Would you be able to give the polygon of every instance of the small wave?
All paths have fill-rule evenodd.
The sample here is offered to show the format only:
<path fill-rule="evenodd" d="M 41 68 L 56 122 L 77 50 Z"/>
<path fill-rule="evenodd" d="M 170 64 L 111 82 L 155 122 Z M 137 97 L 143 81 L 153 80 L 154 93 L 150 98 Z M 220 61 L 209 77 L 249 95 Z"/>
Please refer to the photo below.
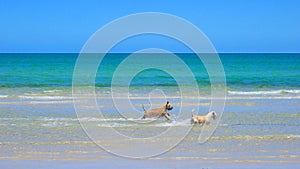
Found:
<path fill-rule="evenodd" d="M 129 95 L 130 99 L 140 100 L 144 100 L 149 98 L 149 96 L 140 96 L 137 94 L 131 94 Z M 113 97 L 116 99 L 128 99 L 128 95 L 122 95 L 118 96 Z M 182 97 L 178 96 L 167 96 L 168 99 L 179 99 Z M 150 97 L 153 99 L 164 99 L 167 97 L 163 96 L 158 96 L 154 97 Z"/>
<path fill-rule="evenodd" d="M 254 136 L 248 135 L 236 135 L 232 136 L 213 136 L 212 139 L 215 140 L 272 140 L 289 139 L 299 139 L 300 137 L 300 135 L 259 135 L 261 136 L 253 135 Z"/>
<path fill-rule="evenodd" d="M 140 118 L 127 118 L 129 119 L 123 118 L 106 118 L 88 117 L 77 118 L 65 117 L 37 117 L 29 118 L 15 117 L 11 118 L 4 117 L 0 118 L 0 121 L 20 121 L 32 121 L 30 120 L 39 121 L 51 122 L 56 121 L 78 121 L 95 122 L 99 121 L 101 122 L 105 121 L 110 122 L 119 122 L 134 121 L 141 120 Z M 147 120 L 142 120 L 144 121 L 146 121 Z"/>
<path fill-rule="evenodd" d="M 133 121 L 142 120 L 139 118 L 126 118 L 128 119 L 124 118 L 105 118 L 89 117 L 73 118 L 60 118 L 44 117 L 46 118 L 42 118 L 38 120 L 45 121 L 75 121 L 92 122 L 105 122 L 103 121 L 109 122 L 113 122 L 117 121 L 120 122 Z"/>
<path fill-rule="evenodd" d="M 3 98 L 7 98 L 9 96 L 7 95 L 0 95 L 0 99 Z"/>
<path fill-rule="evenodd" d="M 71 118 L 57 117 L 58 118 L 52 117 L 43 117 L 45 118 L 40 118 L 35 120 L 46 121 L 76 121 L 79 119 L 75 118 Z"/>
<path fill-rule="evenodd" d="M 300 94 L 300 90 L 275 90 L 271 91 L 228 91 L 228 94 L 237 95 L 265 95 L 280 94 Z"/>
<path fill-rule="evenodd" d="M 46 93 L 51 93 L 60 92 L 62 90 L 46 90 L 42 92 Z"/>
<path fill-rule="evenodd" d="M 0 124 L 0 126 L 17 126 L 17 124 Z"/>
<path fill-rule="evenodd" d="M 52 127 L 65 126 L 69 126 L 72 124 L 64 123 L 59 123 L 55 121 L 56 122 L 51 123 L 47 123 L 41 124 L 41 126 L 46 127 Z"/>
<path fill-rule="evenodd" d="M 130 127 L 135 126 L 137 125 L 127 124 L 113 123 L 111 124 L 97 124 L 98 127 Z"/>
<path fill-rule="evenodd" d="M 30 99 L 45 100 L 61 100 L 72 99 L 72 97 L 62 96 L 31 96 L 21 95 L 23 96 L 18 96 L 19 98 L 24 99 Z"/>
<path fill-rule="evenodd" d="M 78 118 L 79 121 L 89 121 L 93 122 L 98 121 L 126 121 L 126 119 L 124 118 L 111 118 L 109 119 L 105 118 L 101 118 L 89 117 L 86 117 L 82 118 Z"/>
<path fill-rule="evenodd" d="M 34 104 L 59 104 L 70 103 L 74 101 L 72 100 L 58 100 L 54 101 L 50 100 L 51 101 L 47 100 L 49 101 L 33 101 L 27 102 L 25 103 Z"/>
<path fill-rule="evenodd" d="M 169 127 L 174 126 L 189 126 L 191 125 L 190 120 L 191 119 L 187 119 L 182 121 L 178 121 L 166 122 L 157 124 L 154 126 L 163 127 L 167 127 L 171 126 Z"/>
<path fill-rule="evenodd" d="M 154 123 L 138 123 L 134 122 L 130 123 L 124 123 L 125 121 L 123 123 L 118 122 L 114 122 L 110 121 L 111 122 L 97 124 L 98 127 L 137 127 L 137 126 L 141 127 L 145 126 L 146 127 L 164 127 L 181 126 L 190 126 L 190 119 L 186 119 L 188 120 L 180 121 L 170 121 L 172 122 L 164 121 L 157 121 Z M 139 120 L 144 121 L 146 120 L 143 120 L 139 119 Z"/>

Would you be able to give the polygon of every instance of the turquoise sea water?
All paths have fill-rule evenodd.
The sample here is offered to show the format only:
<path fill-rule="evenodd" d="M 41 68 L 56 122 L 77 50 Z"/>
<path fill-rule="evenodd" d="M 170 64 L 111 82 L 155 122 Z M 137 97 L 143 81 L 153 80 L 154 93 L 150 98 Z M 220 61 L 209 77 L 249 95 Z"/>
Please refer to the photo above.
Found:
<path fill-rule="evenodd" d="M 212 164 L 224 164 L 239 163 L 243 168 L 260 166 L 276 164 L 277 168 L 285 168 L 285 165 L 292 168 L 299 165 L 300 128 L 300 54 L 220 54 L 226 76 L 227 86 L 227 100 L 223 116 L 215 133 L 206 144 L 197 144 L 197 139 L 201 130 L 201 126 L 194 126 L 190 133 L 176 148 L 162 155 L 140 162 L 143 164 L 155 162 L 158 167 L 162 165 L 166 168 L 174 168 L 178 165 L 194 168 L 210 166 Z M 110 167 L 111 161 L 118 160 L 122 163 L 134 165 L 137 161 L 128 161 L 118 158 L 98 147 L 90 140 L 80 126 L 74 108 L 72 94 L 72 81 L 73 71 L 78 54 L 0 54 L 0 165 L 9 163 L 13 160 L 23 164 L 23 160 L 29 160 L 44 161 L 49 160 L 76 161 L 105 161 L 95 166 Z M 172 121 L 167 121 L 159 119 L 151 123 L 141 124 L 147 128 L 147 134 L 139 129 L 140 125 L 136 125 L 132 120 L 138 121 L 142 119 L 126 119 L 118 114 L 117 110 L 108 98 L 111 93 L 110 87 L 113 74 L 120 62 L 126 58 L 127 54 L 110 54 L 102 61 L 95 79 L 96 91 L 99 107 L 105 115 L 105 119 L 89 113 L 89 107 L 86 107 L 87 116 L 79 120 L 88 122 L 94 126 L 96 132 L 107 127 L 113 127 L 119 132 L 130 136 L 147 137 L 155 135 L 173 126 L 177 127 L 190 126 L 189 119 L 176 119 L 180 104 L 179 89 L 175 79 L 165 72 L 154 69 L 144 70 L 131 80 L 129 97 L 126 95 L 122 98 L 130 98 L 133 106 L 142 114 L 141 103 L 149 109 L 149 94 L 152 90 L 161 89 L 167 97 L 160 95 L 153 102 L 155 107 L 167 98 L 175 108 L 170 112 Z M 205 68 L 195 55 L 189 54 L 177 54 L 187 64 L 195 76 L 200 92 L 199 114 L 204 114 L 209 110 L 210 102 L 210 80 Z M 140 58 L 155 56 L 155 61 L 168 64 L 168 60 L 163 60 L 163 54 L 144 54 Z M 182 106 L 192 109 L 194 105 L 190 103 L 183 103 Z M 176 70 L 180 79 L 186 76 L 180 70 Z M 195 93 L 192 91 L 187 94 L 193 99 Z M 129 69 L 122 72 L 125 77 L 130 71 Z M 122 92 L 124 86 L 117 86 Z M 140 66 L 136 63 L 130 63 L 134 66 Z M 176 69 L 176 65 L 169 66 Z M 164 140 L 157 139 L 157 143 Z M 116 144 L 114 141 L 108 144 Z M 231 164 L 227 168 L 232 168 Z"/>
<path fill-rule="evenodd" d="M 286 94 L 300 94 L 300 54 L 219 54 L 223 64 L 226 76 L 228 94 Z M 0 54 L 0 83 L 1 97 L 14 95 L 21 95 L 25 92 L 43 91 L 60 89 L 61 90 L 66 90 L 72 86 L 72 79 L 74 67 L 78 54 Z M 131 89 L 143 89 L 159 87 L 164 87 L 176 89 L 177 84 L 175 80 L 164 71 L 154 70 L 145 70 L 132 80 L 131 85 Z M 104 59 L 99 68 L 95 81 L 96 87 L 100 88 L 110 87 L 113 74 L 120 62 L 126 58 L 128 54 L 109 54 Z M 177 54 L 189 67 L 193 72 L 201 92 L 209 92 L 210 88 L 210 79 L 201 61 L 194 54 Z M 140 58 L 155 56 L 156 62 L 169 62 L 163 60 L 164 54 L 146 54 Z M 183 71 L 178 71 L 179 76 L 185 78 L 185 74 L 179 74 Z M 132 66 L 138 66 L 133 63 Z M 175 65 L 169 65 L 174 67 L 176 69 Z M 127 72 L 123 72 L 125 76 Z"/>

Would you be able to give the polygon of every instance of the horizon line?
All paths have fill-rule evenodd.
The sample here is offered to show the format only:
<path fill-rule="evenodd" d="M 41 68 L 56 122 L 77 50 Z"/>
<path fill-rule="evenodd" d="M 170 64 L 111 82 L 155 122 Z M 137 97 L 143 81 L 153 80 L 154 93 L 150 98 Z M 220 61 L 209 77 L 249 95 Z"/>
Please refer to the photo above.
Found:
<path fill-rule="evenodd" d="M 300 54 L 300 50 L 299 52 L 224 52 L 208 53 L 204 53 L 207 54 Z M 0 52 L 0 54 L 80 54 L 80 52 Z M 131 54 L 133 52 L 109 52 L 105 54 Z M 169 53 L 179 54 L 194 54 L 196 53 L 188 52 L 171 52 Z M 168 53 L 156 53 L 158 54 L 168 54 Z M 154 55 L 156 52 L 153 52 Z M 90 54 L 94 54 L 96 53 L 92 53 Z M 142 54 L 143 52 L 139 53 Z M 147 53 L 145 54 L 150 54 L 148 53 Z"/>

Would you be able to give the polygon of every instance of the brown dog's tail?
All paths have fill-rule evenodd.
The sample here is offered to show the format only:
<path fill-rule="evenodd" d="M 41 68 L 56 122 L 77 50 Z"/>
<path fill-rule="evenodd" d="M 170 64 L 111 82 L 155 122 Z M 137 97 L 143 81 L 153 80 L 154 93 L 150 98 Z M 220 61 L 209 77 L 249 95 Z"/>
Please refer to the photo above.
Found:
<path fill-rule="evenodd" d="M 144 111 L 146 111 L 143 104 L 141 104 L 142 107 Z"/>
<path fill-rule="evenodd" d="M 196 115 L 194 115 L 195 109 L 192 109 L 192 110 L 191 114 L 192 118 Z"/>
<path fill-rule="evenodd" d="M 194 115 L 195 117 L 194 113 L 194 109 L 192 109 L 191 118 L 191 124 L 192 124 L 196 123 L 194 121 Z"/>
<path fill-rule="evenodd" d="M 145 113 L 145 115 L 141 118 L 144 119 L 146 118 L 146 111 L 143 104 L 141 104 L 142 107 Z"/>

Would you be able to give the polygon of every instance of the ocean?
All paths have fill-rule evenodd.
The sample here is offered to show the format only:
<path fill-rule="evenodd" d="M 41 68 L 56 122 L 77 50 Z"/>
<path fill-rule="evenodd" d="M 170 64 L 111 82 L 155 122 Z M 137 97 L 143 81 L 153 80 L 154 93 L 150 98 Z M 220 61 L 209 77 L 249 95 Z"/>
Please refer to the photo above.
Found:
<path fill-rule="evenodd" d="M 300 54 L 220 54 L 220 58 L 222 62 L 226 76 L 228 94 L 255 95 L 268 95 L 277 94 L 283 96 L 287 94 L 295 94 L 295 98 L 299 92 Z M 78 54 L 0 54 L 1 75 L 0 77 L 1 97 L 20 96 L 26 92 L 52 92 L 56 90 L 67 91 L 72 85 L 73 72 Z M 156 70 L 150 70 L 142 72 L 132 82 L 131 87 L 139 87 L 143 88 L 151 86 L 172 87 L 177 86 L 176 81 L 169 75 L 162 71 Z M 111 86 L 112 75 L 118 66 L 129 54 L 109 54 L 104 59 L 99 67 L 99 71 L 95 80 L 95 84 L 98 88 Z M 187 64 L 194 74 L 200 89 L 206 89 L 210 88 L 210 79 L 202 63 L 195 54 L 177 54 Z M 147 54 L 157 56 L 159 54 Z M 178 76 L 186 76 L 183 74 Z M 163 58 L 163 53 L 160 57 Z M 22 94 L 22 87 L 24 91 Z M 208 91 L 203 90 L 204 93 Z M 132 66 L 138 66 L 133 64 Z"/>
<path fill-rule="evenodd" d="M 112 92 L 111 87 L 114 74 L 120 64 L 129 54 L 109 54 L 105 56 L 99 67 L 94 79 L 96 101 L 103 115 L 102 117 L 90 112 L 90 106 L 80 108 L 86 112 L 86 116 L 77 117 L 73 102 L 72 87 L 73 74 L 78 54 L 58 53 L 45 53 L 25 54 L 19 53 L 9 54 L 1 53 L 0 59 L 0 164 L 7 166 L 13 161 L 21 162 L 25 160 L 42 161 L 55 160 L 59 167 L 65 161 L 72 162 L 71 167 L 80 161 L 103 161 L 96 166 L 109 167 L 112 161 L 117 159 L 129 166 L 137 162 L 142 169 L 144 164 L 155 162 L 165 168 L 170 168 L 188 166 L 192 168 L 202 167 L 225 168 L 227 163 L 240 163 L 245 169 L 258 164 L 267 166 L 271 163 L 277 163 L 284 168 L 296 167 L 299 163 L 300 157 L 300 54 L 237 53 L 231 54 L 219 54 L 224 69 L 226 80 L 226 102 L 224 112 L 216 130 L 207 142 L 201 145 L 197 141 L 198 137 L 202 130 L 201 126 L 195 125 L 184 139 L 174 148 L 164 153 L 150 158 L 143 162 L 132 161 L 115 156 L 113 152 L 107 152 L 102 148 L 98 147 L 88 136 L 79 124 L 85 122 L 92 126 L 95 132 L 111 127 L 123 135 L 146 138 L 155 136 L 171 127 L 181 128 L 191 126 L 189 118 L 183 119 L 177 118 L 182 106 L 191 112 L 194 106 L 199 107 L 198 113 L 204 115 L 210 110 L 211 98 L 211 85 L 210 78 L 203 64 L 195 54 L 176 54 L 186 64 L 193 74 L 199 91 L 200 102 L 181 103 L 181 89 L 176 82 L 185 80 L 186 76 L 185 71 L 179 70 L 177 65 L 170 64 L 163 54 L 140 54 L 141 61 L 146 58 L 152 59 L 159 64 L 165 64 L 176 73 L 176 79 L 166 72 L 154 68 L 146 69 L 138 73 L 130 81 L 129 86 L 116 84 L 115 88 L 120 99 L 129 99 L 136 112 L 132 117 L 127 118 L 119 114 L 119 110 L 110 99 Z M 172 120 L 166 122 L 163 118 L 150 120 L 149 124 L 138 117 L 144 115 L 140 104 L 145 104 L 146 108 L 162 106 L 167 99 L 175 108 L 170 112 Z M 192 100 L 197 95 L 188 81 L 182 88 L 191 89 L 183 91 Z M 134 68 L 139 66 L 138 62 L 131 62 L 128 69 L 122 71 L 122 77 L 127 77 L 131 72 L 130 67 Z M 121 109 L 130 111 L 128 105 L 124 104 Z M 81 83 L 83 90 L 92 86 L 85 86 L 86 82 Z M 154 144 L 158 144 L 163 140 L 153 139 Z M 111 140 L 107 145 L 120 144 Z M 165 139 L 171 142 L 172 137 Z M 146 129 L 140 130 L 141 125 Z M 231 165 L 227 168 L 235 167 Z"/>

